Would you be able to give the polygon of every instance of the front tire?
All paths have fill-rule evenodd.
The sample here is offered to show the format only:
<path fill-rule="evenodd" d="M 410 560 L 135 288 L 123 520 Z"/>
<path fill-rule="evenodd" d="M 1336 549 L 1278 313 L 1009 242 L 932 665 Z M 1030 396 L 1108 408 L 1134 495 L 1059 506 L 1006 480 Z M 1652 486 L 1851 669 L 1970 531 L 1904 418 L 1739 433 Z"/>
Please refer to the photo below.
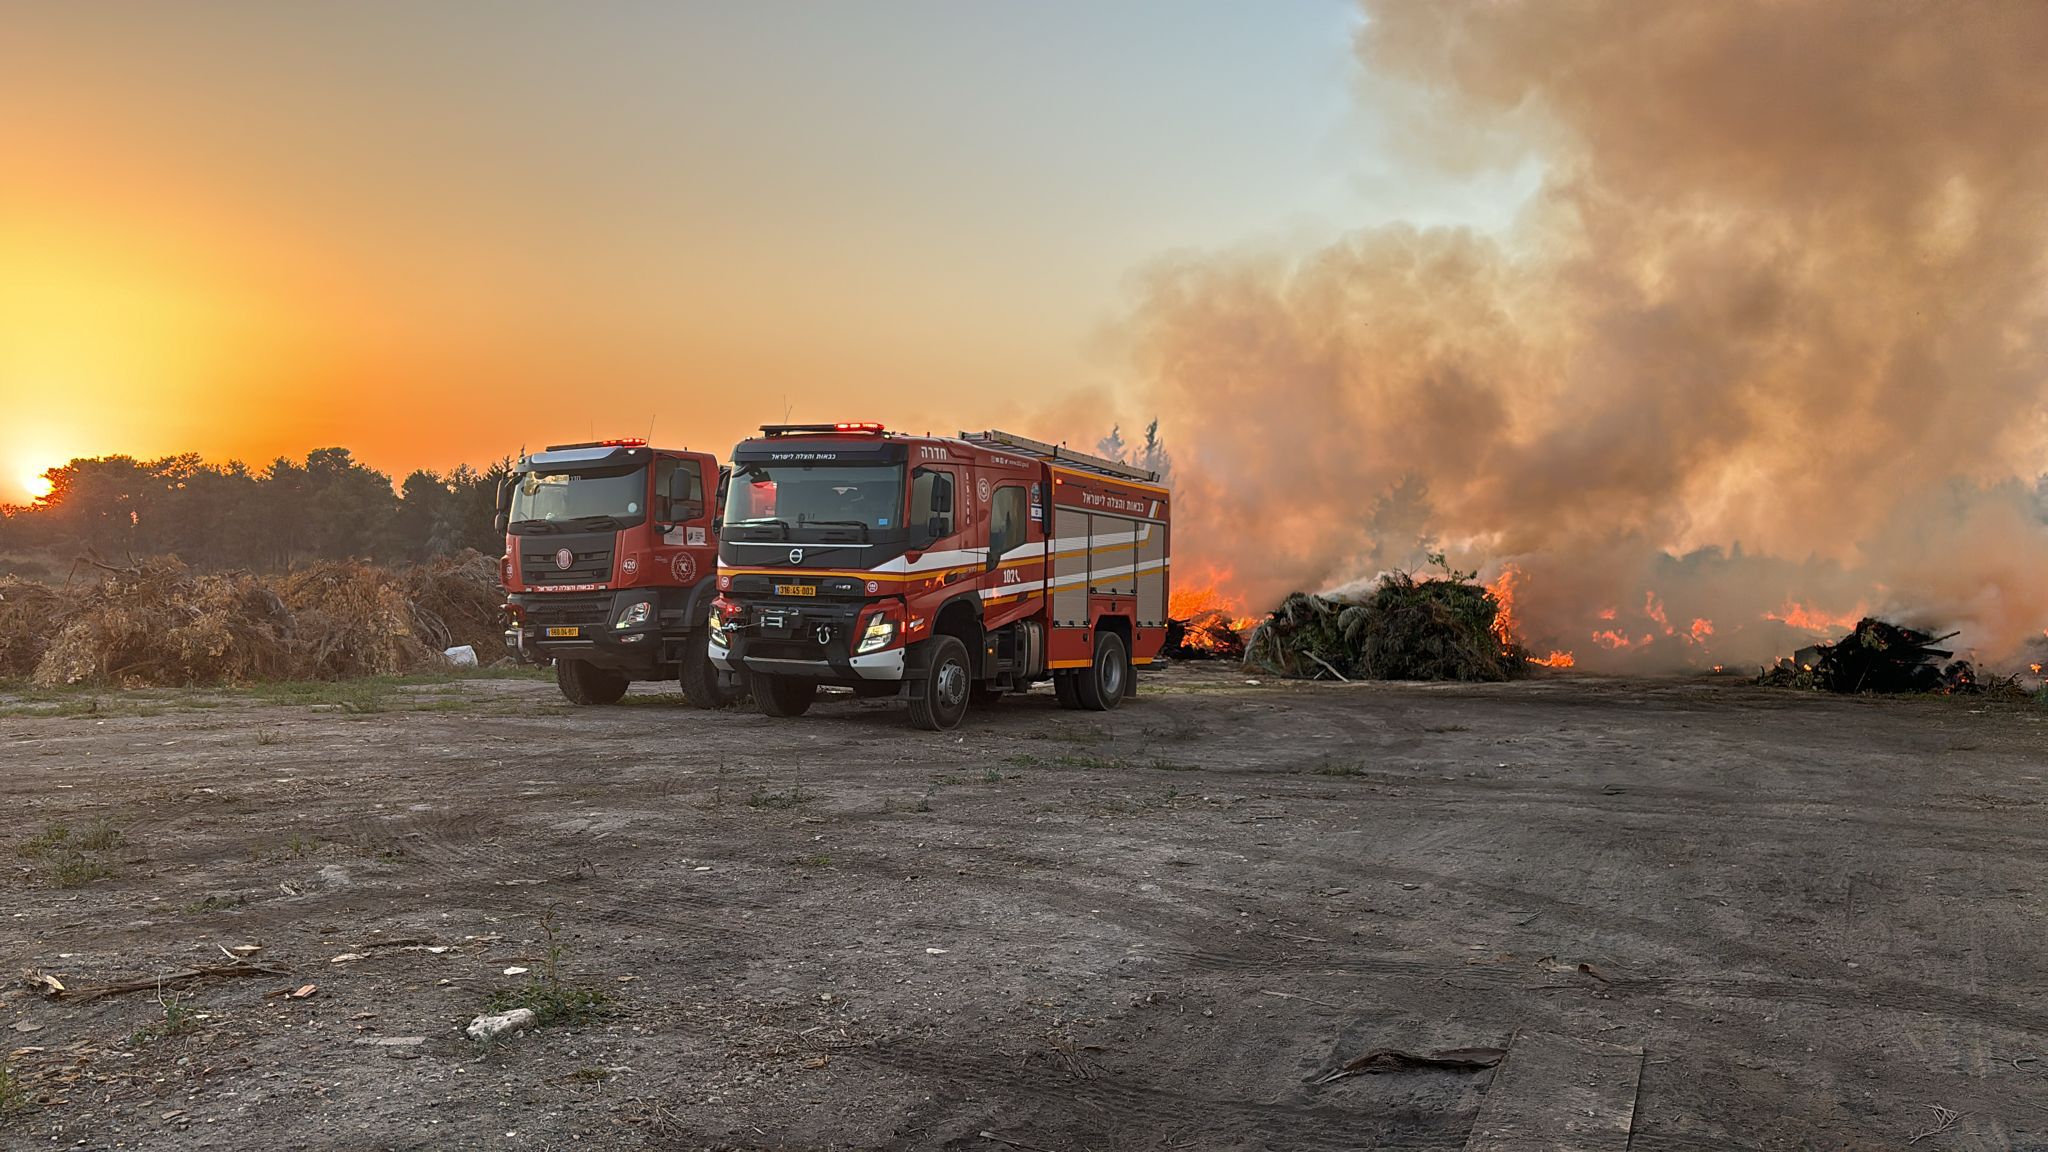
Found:
<path fill-rule="evenodd" d="M 1126 694 L 1131 672 L 1128 655 L 1121 637 L 1114 633 L 1097 631 L 1094 658 L 1091 667 L 1080 672 L 1075 681 L 1076 698 L 1081 708 L 1092 711 L 1106 711 L 1116 708 Z"/>
<path fill-rule="evenodd" d="M 721 708 L 733 702 L 734 694 L 721 686 L 719 669 L 711 662 L 708 653 L 709 630 L 700 628 L 691 632 L 683 644 L 680 675 L 681 690 L 686 703 L 692 707 L 705 710 Z"/>
<path fill-rule="evenodd" d="M 818 689 L 817 681 L 783 675 L 757 673 L 751 677 L 750 683 L 759 711 L 764 715 L 777 718 L 793 718 L 803 715 L 815 700 Z"/>
<path fill-rule="evenodd" d="M 585 706 L 616 704 L 626 692 L 630 682 L 624 673 L 598 668 L 584 660 L 556 660 L 556 679 L 562 694 L 572 703 Z"/>
<path fill-rule="evenodd" d="M 945 731 L 956 727 L 964 717 L 972 694 L 973 682 L 965 645 L 956 637 L 941 635 L 932 641 L 928 674 L 915 688 L 910 700 L 910 713 L 913 726 L 930 731 Z"/>

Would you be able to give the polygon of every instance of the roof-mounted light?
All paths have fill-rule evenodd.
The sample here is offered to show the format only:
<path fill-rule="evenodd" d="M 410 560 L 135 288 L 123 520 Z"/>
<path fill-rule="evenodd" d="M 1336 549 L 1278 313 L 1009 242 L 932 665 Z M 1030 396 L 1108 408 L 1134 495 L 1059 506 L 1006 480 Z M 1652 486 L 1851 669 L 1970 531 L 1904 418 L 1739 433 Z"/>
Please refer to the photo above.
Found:
<path fill-rule="evenodd" d="M 760 430 L 769 438 L 806 434 L 844 434 L 848 433 L 886 435 L 885 425 L 875 422 L 839 422 L 827 424 L 784 424 L 762 425 Z"/>
<path fill-rule="evenodd" d="M 580 449 L 622 447 L 634 448 L 647 446 L 648 442 L 645 438 L 628 438 L 624 439 L 609 439 L 568 444 L 550 445 L 544 451 L 560 451 Z"/>

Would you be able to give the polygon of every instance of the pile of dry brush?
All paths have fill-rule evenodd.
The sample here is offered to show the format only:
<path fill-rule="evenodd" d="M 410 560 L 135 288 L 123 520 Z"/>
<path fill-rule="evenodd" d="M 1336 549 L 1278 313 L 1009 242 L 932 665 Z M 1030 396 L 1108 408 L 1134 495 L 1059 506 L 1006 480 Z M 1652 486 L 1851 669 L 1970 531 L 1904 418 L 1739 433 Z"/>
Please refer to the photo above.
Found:
<path fill-rule="evenodd" d="M 1419 580 L 1406 573 L 1385 574 L 1369 591 L 1357 596 L 1294 593 L 1254 629 L 1246 644 L 1245 665 L 1283 676 L 1313 678 L 1332 675 L 1345 679 L 1497 681 L 1525 674 L 1528 654 L 1513 640 L 1505 641 L 1495 632 L 1500 606 L 1495 596 L 1466 573 L 1448 572 L 1444 577 Z"/>
<path fill-rule="evenodd" d="M 355 562 L 324 562 L 273 578 L 243 572 L 193 573 L 175 559 L 152 559 L 127 567 L 94 565 L 98 578 L 57 586 L 0 578 L 0 678 L 27 678 L 41 688 L 86 683 L 110 686 L 185 686 L 402 673 L 446 666 L 443 649 L 468 644 L 487 657 L 500 643 L 502 593 L 494 560 L 472 551 L 423 565 L 393 570 Z"/>

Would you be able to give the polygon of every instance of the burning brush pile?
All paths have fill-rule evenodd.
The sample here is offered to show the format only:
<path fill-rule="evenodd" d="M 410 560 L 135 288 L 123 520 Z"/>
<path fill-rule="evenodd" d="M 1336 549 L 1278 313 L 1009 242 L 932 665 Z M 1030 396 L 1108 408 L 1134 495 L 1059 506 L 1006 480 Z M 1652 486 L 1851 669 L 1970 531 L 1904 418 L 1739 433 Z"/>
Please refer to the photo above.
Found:
<path fill-rule="evenodd" d="M 1759 685 L 1801 688 L 1842 693 L 2027 693 L 2015 677 L 1982 676 L 1968 660 L 1952 660 L 1953 651 L 1936 647 L 1958 633 L 1939 636 L 1869 617 L 1859 620 L 1850 635 L 1835 643 L 1807 648 L 1759 676 Z"/>
<path fill-rule="evenodd" d="M 402 673 L 446 666 L 443 649 L 465 644 L 487 653 L 499 642 L 501 594 L 495 562 L 473 551 L 413 568 L 387 569 L 354 562 L 325 562 L 272 579 L 244 573 L 195 573 L 166 557 L 123 568 L 103 566 L 97 582 L 54 586 L 12 579 L 0 580 L 0 678 L 26 678 L 41 688 L 85 683 L 120 687 L 202 685 Z"/>
<path fill-rule="evenodd" d="M 1418 579 L 1406 573 L 1387 574 L 1362 595 L 1294 593 L 1252 631 L 1245 648 L 1245 665 L 1287 677 L 1355 679 L 1501 681 L 1526 673 L 1529 656 L 1507 625 L 1499 598 L 1470 574 L 1447 570 L 1443 577 Z"/>

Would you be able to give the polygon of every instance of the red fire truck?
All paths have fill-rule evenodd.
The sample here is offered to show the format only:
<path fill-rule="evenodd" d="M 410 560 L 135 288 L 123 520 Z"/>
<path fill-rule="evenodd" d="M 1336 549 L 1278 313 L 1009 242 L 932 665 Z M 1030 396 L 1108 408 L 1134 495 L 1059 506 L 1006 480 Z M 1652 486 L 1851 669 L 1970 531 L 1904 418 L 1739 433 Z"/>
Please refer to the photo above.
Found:
<path fill-rule="evenodd" d="M 864 696 L 903 695 L 919 727 L 941 731 L 959 724 L 971 699 L 984 702 L 1050 677 L 1063 706 L 1107 710 L 1135 691 L 1134 667 L 1151 664 L 1163 646 L 1167 623 L 1170 497 L 1152 472 L 1002 432 L 962 433 L 956 438 L 902 435 L 869 423 L 769 426 L 734 449 L 728 511 L 720 536 L 717 598 L 709 619 L 711 662 L 745 675 L 761 712 L 781 718 L 803 714 L 823 685 L 847 687 Z"/>
<path fill-rule="evenodd" d="M 716 544 L 727 473 L 709 453 L 650 448 L 645 440 L 629 439 L 558 445 L 525 456 L 498 491 L 498 530 L 507 534 L 501 577 L 508 594 L 506 645 L 524 661 L 554 665 L 562 694 L 577 704 L 611 704 L 621 698 L 632 680 L 679 680 L 686 702 L 705 709 L 730 702 L 740 689 L 735 677 L 709 663 L 705 623 L 715 591 Z"/>

